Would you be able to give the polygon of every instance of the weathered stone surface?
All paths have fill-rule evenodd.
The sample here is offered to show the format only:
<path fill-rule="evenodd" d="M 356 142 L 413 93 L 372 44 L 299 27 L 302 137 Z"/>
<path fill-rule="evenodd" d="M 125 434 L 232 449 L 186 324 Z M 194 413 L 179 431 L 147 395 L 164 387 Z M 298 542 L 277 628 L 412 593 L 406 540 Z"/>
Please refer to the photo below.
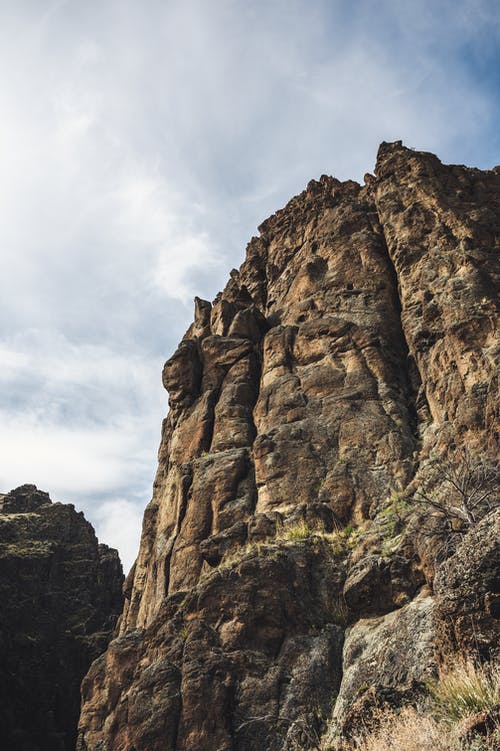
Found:
<path fill-rule="evenodd" d="M 422 690 L 426 682 L 434 676 L 435 670 L 432 616 L 434 602 L 431 596 L 420 596 L 402 608 L 381 617 L 359 620 L 346 634 L 343 656 L 343 677 L 327 736 L 328 741 L 333 743 L 336 737 L 348 735 L 351 730 L 356 730 L 356 724 L 366 711 L 366 707 L 377 701 L 397 704 L 410 696 L 416 697 L 418 689 Z M 368 691 L 370 701 L 366 702 Z"/>
<path fill-rule="evenodd" d="M 361 185 L 323 176 L 259 227 L 260 235 L 249 243 L 245 260 L 212 304 L 196 298 L 194 322 L 163 371 L 171 408 L 164 423 L 153 500 L 146 509 L 140 552 L 126 585 L 127 600 L 119 636 L 85 679 L 79 741 L 79 751 L 215 751 L 270 751 L 313 747 L 325 727 L 342 674 L 344 678 L 336 711 L 346 716 L 355 697 L 339 651 L 345 625 L 385 638 L 385 653 L 364 645 L 383 666 L 384 685 L 372 689 L 373 701 L 382 690 L 397 704 L 430 667 L 432 585 L 440 564 L 416 525 L 413 508 L 434 454 L 447 459 L 464 446 L 493 456 L 498 442 L 497 384 L 499 356 L 495 291 L 498 287 L 500 173 L 443 165 L 433 155 L 411 151 L 398 143 L 381 145 L 375 172 Z M 398 628 L 415 644 L 407 655 Z M 488 585 L 489 617 L 494 617 L 493 588 Z M 356 656 L 349 656 L 350 675 L 357 674 Z"/>
<path fill-rule="evenodd" d="M 294 734 L 297 720 L 306 717 L 314 724 L 328 713 L 339 686 L 343 631 L 338 610 L 341 566 L 323 539 L 313 538 L 305 542 L 281 541 L 253 547 L 190 590 L 187 595 L 174 595 L 165 600 L 147 630 L 130 630 L 112 643 L 106 654 L 94 663 L 82 686 L 87 726 L 79 748 L 95 748 L 102 737 L 102 718 L 106 718 L 106 749 L 144 748 L 153 751 L 167 748 L 202 749 L 262 748 L 273 735 Z"/>
<path fill-rule="evenodd" d="M 483 659 L 499 656 L 500 648 L 500 514 L 495 514 L 484 519 L 464 537 L 456 552 L 443 563 L 436 576 L 434 584 L 436 599 L 435 625 L 437 646 L 442 659 L 458 654 L 477 658 L 479 654 Z"/>
<path fill-rule="evenodd" d="M 0 746 L 11 751 L 70 751 L 74 749 L 80 701 L 79 685 L 92 661 L 106 648 L 122 606 L 121 586 L 123 576 L 117 552 L 98 543 L 91 525 L 71 505 L 52 503 L 48 495 L 32 485 L 23 485 L 0 498 Z"/>
<path fill-rule="evenodd" d="M 500 211 L 500 174 L 496 171 L 485 172 L 461 166 L 443 166 L 436 156 L 407 150 L 399 143 L 381 145 L 377 162 L 375 194 L 377 207 L 387 245 L 397 276 L 402 309 L 401 318 L 409 349 L 422 377 L 423 389 L 435 426 L 452 423 L 455 435 L 465 440 L 495 449 L 498 444 L 498 416 L 499 368 L 498 314 Z"/>
<path fill-rule="evenodd" d="M 412 565 L 412 561 L 403 555 L 397 554 L 389 558 L 371 554 L 350 566 L 349 573 L 344 585 L 343 594 L 347 607 L 359 615 L 380 614 L 393 610 L 408 602 L 424 582 L 423 576 L 419 575 Z"/>

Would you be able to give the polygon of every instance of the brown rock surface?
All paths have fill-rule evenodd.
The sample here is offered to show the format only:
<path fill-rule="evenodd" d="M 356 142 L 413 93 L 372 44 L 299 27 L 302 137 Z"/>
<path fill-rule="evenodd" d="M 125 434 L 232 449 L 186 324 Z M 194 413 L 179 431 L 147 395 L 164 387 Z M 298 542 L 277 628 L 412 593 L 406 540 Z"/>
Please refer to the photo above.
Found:
<path fill-rule="evenodd" d="M 445 166 L 433 155 L 410 151 L 399 144 L 382 144 L 377 165 L 376 203 L 390 255 L 396 271 L 402 308 L 401 318 L 411 356 L 415 358 L 432 418 L 437 427 L 450 422 L 455 434 L 474 444 L 485 445 L 489 438 L 491 450 L 498 449 L 498 395 L 499 391 L 498 294 L 500 275 L 498 248 L 500 233 L 500 174 L 496 171 L 486 172 L 461 166 Z"/>
<path fill-rule="evenodd" d="M 427 539 L 410 526 L 417 492 L 435 456 L 451 456 L 463 446 L 493 455 L 498 443 L 498 345 L 495 291 L 498 287 L 500 173 L 442 165 L 435 156 L 406 149 L 398 142 L 380 147 L 376 170 L 364 186 L 323 176 L 264 223 L 248 246 L 246 259 L 213 304 L 195 299 L 195 320 L 162 374 L 171 407 L 164 424 L 154 496 L 146 510 L 140 552 L 126 585 L 127 599 L 120 634 L 84 679 L 79 751 L 252 751 L 312 748 L 325 729 L 339 689 L 344 703 L 354 701 L 341 655 L 344 627 L 360 628 L 378 618 L 395 661 L 403 646 L 385 622 L 409 623 L 429 651 L 429 618 L 408 618 L 433 599 L 415 599 L 439 568 Z M 408 656 L 407 679 L 418 681 L 423 669 L 418 650 Z"/>
<path fill-rule="evenodd" d="M 71 504 L 52 503 L 48 495 L 32 485 L 23 485 L 0 498 L 0 747 L 9 751 L 70 751 L 74 749 L 80 702 L 80 683 L 91 662 L 106 648 L 122 606 L 121 586 L 123 577 L 118 552 L 98 543 L 92 527 Z"/>

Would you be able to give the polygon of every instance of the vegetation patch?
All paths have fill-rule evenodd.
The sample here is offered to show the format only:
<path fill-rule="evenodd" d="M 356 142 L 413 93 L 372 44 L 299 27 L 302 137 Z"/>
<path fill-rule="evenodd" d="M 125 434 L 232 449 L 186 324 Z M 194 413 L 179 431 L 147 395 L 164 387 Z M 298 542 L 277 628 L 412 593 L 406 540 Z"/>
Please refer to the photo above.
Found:
<path fill-rule="evenodd" d="M 472 714 L 491 710 L 495 705 L 500 704 L 500 664 L 489 664 L 479 667 L 472 660 L 456 663 L 453 669 L 443 675 L 438 682 L 429 687 L 433 698 L 437 717 L 449 722 L 458 721 Z"/>
<path fill-rule="evenodd" d="M 294 542 L 306 540 L 312 537 L 318 530 L 316 530 L 304 522 L 299 522 L 299 523 L 289 526 L 284 527 L 279 531 L 278 538 L 284 541 Z"/>
<path fill-rule="evenodd" d="M 498 712 L 500 701 L 500 667 L 499 663 L 480 666 L 471 661 L 462 661 L 457 663 L 435 683 L 429 685 L 430 695 L 423 705 L 416 707 L 405 707 L 398 710 L 387 707 L 382 707 L 374 711 L 367 723 L 346 743 L 342 745 L 342 751 L 497 751 L 500 747 L 500 723 Z M 475 716 L 490 718 L 483 733 L 475 732 L 472 724 L 472 732 L 466 732 L 466 722 Z M 335 747 L 329 747 L 326 751 L 335 751 Z M 359 691 L 360 696 L 364 691 L 364 685 Z"/>
<path fill-rule="evenodd" d="M 405 497 L 403 492 L 394 492 L 384 507 L 380 512 L 378 516 L 378 522 L 382 529 L 382 534 L 384 541 L 391 540 L 402 532 L 405 523 L 411 511 L 411 508 Z"/>

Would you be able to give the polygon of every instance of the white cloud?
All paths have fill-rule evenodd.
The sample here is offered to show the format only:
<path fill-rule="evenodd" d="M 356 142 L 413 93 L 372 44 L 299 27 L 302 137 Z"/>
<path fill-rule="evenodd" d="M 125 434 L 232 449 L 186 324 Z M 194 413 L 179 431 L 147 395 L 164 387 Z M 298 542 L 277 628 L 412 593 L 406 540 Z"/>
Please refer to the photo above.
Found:
<path fill-rule="evenodd" d="M 74 345 L 61 335 L 44 336 L 43 332 L 32 330 L 0 343 L 0 425 L 0 488 L 4 490 L 29 482 L 50 490 L 52 499 L 75 503 L 95 525 L 101 540 L 119 546 L 125 566 L 129 567 L 136 552 L 140 523 L 133 528 L 150 496 L 154 470 L 153 464 L 159 441 L 161 416 L 166 412 L 166 395 L 161 386 L 159 374 L 153 362 L 141 356 L 116 352 L 106 347 L 89 344 Z M 106 515 L 114 513 L 118 507 L 124 510 L 124 523 L 119 529 L 106 522 Z"/>
<path fill-rule="evenodd" d="M 442 159 L 488 166 L 499 162 L 498 97 L 493 97 L 487 62 L 493 60 L 500 38 L 498 7 L 492 0 L 422 0 L 361 0 L 354 6 L 346 0 L 250 0 L 168 0 L 85 0 L 44 2 L 0 3 L 0 339 L 1 481 L 3 489 L 30 480 L 64 500 L 75 500 L 98 525 L 104 542 L 119 508 L 127 518 L 120 544 L 129 556 L 134 520 L 149 498 L 165 397 L 159 384 L 161 366 L 190 320 L 192 295 L 211 297 L 224 285 L 228 270 L 241 262 L 245 244 L 259 223 L 314 177 L 324 172 L 359 179 L 372 168 L 378 141 L 401 138 L 414 147 L 437 151 Z"/>
<path fill-rule="evenodd" d="M 13 416 L 0 410 L 0 419 L 2 424 L 0 488 L 7 489 L 35 481 L 39 488 L 49 488 L 52 500 L 74 503 L 77 509 L 85 511 L 86 517 L 94 524 L 99 540 L 119 549 L 126 574 L 137 554 L 143 508 L 149 497 L 152 477 L 145 478 L 151 470 L 151 457 L 155 452 L 159 436 L 145 430 L 138 419 L 109 427 L 95 426 L 84 428 L 67 427 L 39 420 L 36 416 Z"/>
<path fill-rule="evenodd" d="M 10 414 L 1 414 L 3 430 L 7 439 L 2 439 L 2 460 L 4 464 L 1 476 L 2 487 L 10 487 L 20 484 L 19 476 L 26 482 L 35 481 L 41 487 L 50 487 L 59 500 L 71 500 L 77 497 L 94 496 L 99 493 L 108 494 L 116 487 L 125 489 L 129 487 L 133 491 L 137 483 L 136 475 L 149 465 L 149 458 L 144 449 L 137 454 L 137 443 L 131 439 L 131 432 L 139 427 L 137 422 L 123 426 L 116 424 L 107 429 L 103 427 L 84 428 L 66 427 L 60 424 L 42 423 L 37 417 L 12 419 Z M 120 434 L 120 428 L 129 428 Z"/>
<path fill-rule="evenodd" d="M 124 498 L 116 498 L 104 502 L 95 509 L 94 516 L 97 535 L 100 540 L 105 540 L 107 544 L 118 549 L 120 553 L 125 575 L 127 574 L 133 563 L 137 554 L 140 538 L 142 522 L 142 509 L 137 505 Z"/>

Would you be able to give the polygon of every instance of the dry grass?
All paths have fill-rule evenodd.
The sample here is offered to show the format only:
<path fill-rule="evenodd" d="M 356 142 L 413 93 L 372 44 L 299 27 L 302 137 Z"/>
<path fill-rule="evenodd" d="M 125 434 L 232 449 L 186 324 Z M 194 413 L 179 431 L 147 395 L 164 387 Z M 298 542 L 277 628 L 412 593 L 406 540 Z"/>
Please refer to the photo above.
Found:
<path fill-rule="evenodd" d="M 346 555 L 359 539 L 359 529 L 348 526 L 344 528 L 339 528 L 331 532 L 326 532 L 320 522 L 314 526 L 308 525 L 305 521 L 301 521 L 293 525 L 280 527 L 277 531 L 276 536 L 276 541 L 287 542 L 298 542 L 310 539 L 314 541 L 327 543 L 330 550 L 336 556 Z"/>
<path fill-rule="evenodd" d="M 462 736 L 464 720 L 479 713 L 490 711 L 500 703 L 500 667 L 498 663 L 480 666 L 471 661 L 463 661 L 456 664 L 434 684 L 430 688 L 431 694 L 428 705 L 424 708 L 406 707 L 400 710 L 382 709 L 375 713 L 369 727 L 361 728 L 359 734 L 351 740 L 346 748 L 350 751 L 497 751 L 500 747 L 500 727 L 495 726 L 488 738 L 477 735 L 471 740 L 464 741 Z"/>
<path fill-rule="evenodd" d="M 391 711 L 385 712 L 381 717 L 377 729 L 365 734 L 361 734 L 349 743 L 349 751 L 498 751 L 500 742 L 500 730 L 496 729 L 488 738 L 478 735 L 471 739 L 465 740 L 460 736 L 460 724 L 451 724 L 436 719 L 428 714 L 424 714 L 412 707 L 406 707 L 399 712 Z"/>
<path fill-rule="evenodd" d="M 406 707 L 398 713 L 388 712 L 381 714 L 377 729 L 366 735 L 362 734 L 353 740 L 351 745 L 352 751 L 451 751 L 454 747 L 450 744 L 449 731 L 444 734 L 440 723 L 431 717 L 424 715 L 411 707 Z"/>
<path fill-rule="evenodd" d="M 440 680 L 430 688 L 436 708 L 436 713 L 439 718 L 449 722 L 456 722 L 472 714 L 488 710 L 500 703 L 500 664 L 489 664 L 480 667 L 470 660 L 455 664 L 452 670 L 441 676 Z"/>
<path fill-rule="evenodd" d="M 293 525 L 281 528 L 278 532 L 277 539 L 284 541 L 294 542 L 301 541 L 308 539 L 319 531 L 314 529 L 303 521 Z"/>

